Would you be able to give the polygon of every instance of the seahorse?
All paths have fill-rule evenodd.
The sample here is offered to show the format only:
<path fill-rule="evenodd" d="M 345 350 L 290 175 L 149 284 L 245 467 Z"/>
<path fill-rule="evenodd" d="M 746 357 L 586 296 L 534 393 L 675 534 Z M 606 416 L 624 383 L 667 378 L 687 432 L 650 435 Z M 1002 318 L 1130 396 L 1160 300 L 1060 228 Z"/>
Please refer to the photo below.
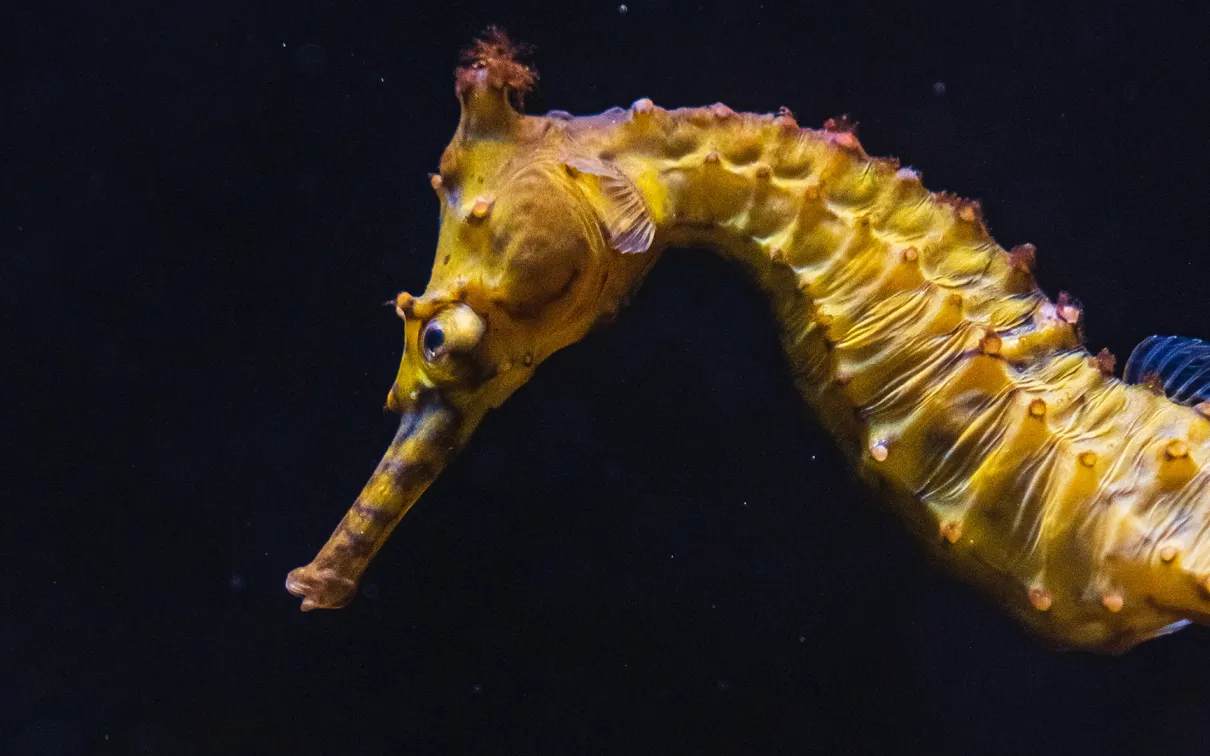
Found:
<path fill-rule="evenodd" d="M 522 114 L 522 100 L 537 76 L 504 33 L 492 29 L 469 50 L 455 75 L 461 120 L 431 179 L 442 219 L 434 264 L 423 296 L 401 292 L 389 303 L 404 323 L 405 349 L 385 406 L 403 416 L 397 435 L 359 496 L 311 564 L 291 571 L 286 584 L 305 610 L 345 606 L 378 548 L 444 466 L 467 442 L 485 414 L 525 384 L 544 360 L 614 317 L 666 247 L 707 248 L 737 261 L 767 295 L 797 387 L 872 491 L 886 501 L 936 560 L 998 601 L 1040 639 L 1056 647 L 1117 653 L 1193 622 L 1210 623 L 1210 380 L 1183 371 L 1181 402 L 1164 395 L 1176 373 L 1151 351 L 1132 361 L 1151 371 L 1129 383 L 1115 378 L 1110 354 L 1092 355 L 1083 345 L 1082 307 L 1065 294 L 1052 301 L 1036 285 L 1032 245 L 1003 249 L 989 235 L 979 203 L 927 190 L 914 169 L 867 155 L 847 119 L 832 119 L 820 130 L 801 128 L 787 108 L 768 114 L 739 113 L 722 104 L 665 111 L 647 99 L 590 116 Z M 1169 358 L 1206 344 L 1182 339 L 1159 357 Z"/>

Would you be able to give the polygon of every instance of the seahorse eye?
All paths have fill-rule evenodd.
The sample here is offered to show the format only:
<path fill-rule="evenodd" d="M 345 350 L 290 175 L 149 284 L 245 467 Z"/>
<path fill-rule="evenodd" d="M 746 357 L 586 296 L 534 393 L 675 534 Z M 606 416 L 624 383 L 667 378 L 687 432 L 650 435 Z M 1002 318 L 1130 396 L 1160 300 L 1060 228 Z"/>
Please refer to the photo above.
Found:
<path fill-rule="evenodd" d="M 445 342 L 445 334 L 440 324 L 435 322 L 430 322 L 426 327 L 423 336 L 423 345 L 427 359 L 431 360 L 435 358 L 438 352 Z"/>

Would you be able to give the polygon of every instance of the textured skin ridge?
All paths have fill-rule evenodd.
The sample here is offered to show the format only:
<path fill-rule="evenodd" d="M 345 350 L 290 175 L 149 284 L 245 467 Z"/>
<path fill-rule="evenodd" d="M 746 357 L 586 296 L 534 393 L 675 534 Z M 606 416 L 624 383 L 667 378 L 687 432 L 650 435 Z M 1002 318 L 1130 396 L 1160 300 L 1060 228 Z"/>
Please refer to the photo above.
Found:
<path fill-rule="evenodd" d="M 617 312 L 665 247 L 709 247 L 740 262 L 767 293 L 797 385 L 864 478 L 887 499 L 939 560 L 999 599 L 1025 625 L 1055 645 L 1116 652 L 1192 621 L 1210 618 L 1210 417 L 1114 377 L 1081 346 L 1082 312 L 1064 297 L 1051 302 L 1031 275 L 1032 246 L 1004 250 L 989 235 L 977 203 L 926 190 L 918 174 L 893 160 L 869 158 L 846 122 L 830 122 L 824 130 L 800 129 L 786 109 L 770 115 L 737 113 L 723 105 L 665 110 L 646 100 L 591 116 L 522 116 L 511 109 L 509 88 L 473 66 L 458 72 L 463 118 L 432 182 L 442 205 L 442 230 L 431 280 L 423 297 L 401 294 L 396 304 L 414 350 L 432 313 L 454 301 L 468 305 L 486 322 L 484 342 L 464 357 L 479 367 L 458 372 L 406 353 L 387 405 L 406 414 L 426 392 L 439 391 L 460 418 L 477 418 L 511 394 L 547 356 L 582 337 L 594 323 Z M 353 585 L 364 564 L 345 573 L 330 559 L 324 566 Z M 323 593 L 302 583 L 307 568 L 296 569 L 304 597 Z M 474 423 L 458 432 L 461 445 Z"/>
<path fill-rule="evenodd" d="M 804 395 L 855 457 L 862 476 L 889 487 L 899 508 L 951 566 L 1001 596 L 1024 622 L 1060 645 L 1122 650 L 1206 611 L 1210 554 L 1204 534 L 1210 502 L 1210 423 L 1195 411 L 1105 375 L 1079 341 L 1079 311 L 1063 312 L 988 234 L 975 204 L 926 191 L 915 172 L 866 156 L 851 133 L 787 129 L 772 116 L 730 115 L 716 107 L 671 111 L 653 109 L 641 119 L 617 120 L 597 146 L 586 131 L 579 137 L 640 176 L 660 181 L 664 224 L 693 228 L 690 243 L 711 245 L 747 262 L 781 305 L 784 343 Z M 1177 439 L 1191 447 L 1176 459 L 1164 450 Z M 662 155 L 653 132 L 678 145 Z M 1177 558 L 1161 559 L 1164 546 L 1177 549 Z"/>
<path fill-rule="evenodd" d="M 797 302 L 808 318 L 784 317 L 786 351 L 798 369 L 802 391 L 855 454 L 863 476 L 888 483 L 904 513 L 960 573 L 1000 584 L 990 585 L 1026 623 L 1059 644 L 1120 651 L 1204 611 L 1210 559 L 1205 537 L 1210 490 L 1205 464 L 1210 458 L 1210 423 L 1193 410 L 1107 376 L 1080 345 L 1078 312 L 1064 314 L 989 236 L 975 204 L 926 192 L 915 173 L 865 155 L 852 134 L 778 128 L 768 116 L 719 116 L 714 108 L 648 114 L 666 135 L 698 148 L 672 159 L 661 158 L 646 127 L 618 124 L 605 151 L 642 175 L 659 175 L 666 187 L 668 223 L 712 228 L 694 243 L 711 243 L 759 268 L 767 260 L 766 282 L 782 267 L 796 279 L 797 289 L 766 285 L 772 296 Z M 1177 439 L 1192 447 L 1183 458 L 1171 458 L 1164 449 Z M 639 140 L 641 157 L 626 158 L 629 139 Z M 1180 559 L 1161 560 L 1163 546 L 1175 547 Z M 730 231 L 751 243 L 731 242 Z"/>

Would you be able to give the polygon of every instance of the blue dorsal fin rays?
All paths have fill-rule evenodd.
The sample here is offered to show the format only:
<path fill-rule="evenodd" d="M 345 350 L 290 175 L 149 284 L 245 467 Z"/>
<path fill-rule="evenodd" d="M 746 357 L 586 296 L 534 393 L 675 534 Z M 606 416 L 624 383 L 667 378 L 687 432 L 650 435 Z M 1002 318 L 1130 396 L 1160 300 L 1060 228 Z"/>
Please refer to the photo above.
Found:
<path fill-rule="evenodd" d="M 1128 383 L 1136 384 L 1151 380 L 1156 381 L 1170 400 L 1179 404 L 1192 406 L 1210 400 L 1210 343 L 1192 337 L 1164 336 L 1150 336 L 1136 346 L 1126 363 L 1123 379 Z"/>

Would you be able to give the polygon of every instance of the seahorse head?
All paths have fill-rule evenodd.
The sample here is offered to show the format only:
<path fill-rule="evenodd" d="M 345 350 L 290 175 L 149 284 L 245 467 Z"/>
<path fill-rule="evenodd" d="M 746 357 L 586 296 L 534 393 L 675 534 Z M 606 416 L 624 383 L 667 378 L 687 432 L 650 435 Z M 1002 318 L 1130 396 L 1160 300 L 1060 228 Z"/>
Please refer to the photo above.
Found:
<path fill-rule="evenodd" d="M 485 413 L 522 386 L 546 357 L 583 337 L 601 317 L 611 315 L 653 262 L 654 222 L 639 191 L 623 173 L 576 137 L 566 118 L 522 116 L 515 107 L 534 74 L 515 60 L 515 49 L 500 34 L 478 43 L 467 66 L 458 70 L 457 93 L 462 106 L 461 121 L 432 181 L 439 202 L 441 223 L 432 275 L 422 296 L 400 293 L 393 304 L 404 323 L 405 345 L 396 379 L 387 395 L 387 406 L 403 416 L 397 435 L 357 500 L 314 561 L 288 575 L 287 589 L 303 598 L 302 609 L 341 607 L 352 598 L 358 579 L 391 530 L 475 429 Z"/>
<path fill-rule="evenodd" d="M 433 269 L 424 295 L 400 294 L 395 304 L 406 325 L 405 349 L 397 379 L 388 396 L 388 406 L 403 412 L 427 391 L 439 391 L 456 404 L 473 404 L 477 410 L 497 405 L 530 377 L 534 368 L 550 354 L 582 338 L 601 318 L 616 312 L 623 297 L 653 261 L 646 253 L 653 244 L 654 224 L 640 192 L 620 170 L 594 156 L 580 154 L 564 120 L 524 116 L 516 110 L 522 86 L 531 81 L 515 69 L 516 62 L 487 54 L 473 65 L 459 70 L 456 90 L 463 110 L 459 126 L 432 179 L 440 207 L 441 224 Z"/>

